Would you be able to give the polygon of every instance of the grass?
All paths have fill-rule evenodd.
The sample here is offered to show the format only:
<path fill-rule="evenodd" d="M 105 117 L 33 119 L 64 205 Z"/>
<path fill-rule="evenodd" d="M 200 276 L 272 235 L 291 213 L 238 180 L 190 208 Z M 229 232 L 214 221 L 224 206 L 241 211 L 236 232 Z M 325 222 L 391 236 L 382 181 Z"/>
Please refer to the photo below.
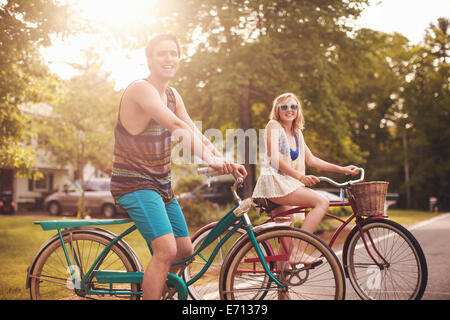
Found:
<path fill-rule="evenodd" d="M 10 217 L 0 216 L 0 268 L 1 272 L 0 281 L 0 299 L 4 300 L 11 299 L 29 299 L 29 293 L 25 286 L 27 268 L 31 262 L 34 256 L 42 244 L 56 233 L 55 231 L 43 231 L 39 226 L 34 224 L 33 221 L 44 220 L 50 220 L 50 217 Z M 420 211 L 388 210 L 389 218 L 403 225 L 409 226 L 424 220 L 437 216 L 439 214 Z M 125 238 L 129 245 L 134 249 L 145 268 L 150 258 L 150 256 L 147 245 L 138 232 L 134 232 Z M 128 225 L 105 226 L 105 228 L 117 234 L 126 229 Z M 190 231 L 194 232 L 198 229 L 191 226 Z"/>
<path fill-rule="evenodd" d="M 1 272 L 0 281 L 0 299 L 29 299 L 29 291 L 25 288 L 26 280 L 27 268 L 32 261 L 34 256 L 45 241 L 57 233 L 55 230 L 47 231 L 43 231 L 39 225 L 35 225 L 33 221 L 52 220 L 48 217 L 0 217 L 0 268 Z M 151 257 L 147 246 L 145 242 L 138 232 L 135 232 L 125 237 L 125 241 L 132 247 L 145 267 Z M 125 230 L 130 224 L 125 225 L 105 226 L 105 228 L 117 234 Z"/>

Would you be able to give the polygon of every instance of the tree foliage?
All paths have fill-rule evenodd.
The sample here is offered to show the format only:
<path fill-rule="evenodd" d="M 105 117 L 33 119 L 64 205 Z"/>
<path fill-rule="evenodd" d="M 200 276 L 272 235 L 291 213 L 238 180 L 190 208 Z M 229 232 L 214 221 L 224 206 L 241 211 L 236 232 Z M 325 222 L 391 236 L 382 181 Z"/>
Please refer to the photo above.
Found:
<path fill-rule="evenodd" d="M 159 32 L 174 32 L 181 41 L 185 58 L 172 85 L 179 90 L 193 119 L 202 120 L 202 129 L 217 128 L 225 134 L 226 128 L 263 129 L 267 123 L 273 99 L 282 92 L 294 92 L 302 100 L 306 122 L 305 138 L 313 153 L 326 160 L 341 164 L 352 163 L 366 167 L 369 180 L 389 180 L 391 192 L 401 192 L 403 205 L 407 205 L 403 195 L 410 194 L 411 206 L 426 207 L 428 196 L 438 196 L 442 207 L 448 207 L 450 172 L 448 157 L 449 133 L 449 19 L 444 17 L 430 24 L 423 43 L 413 46 L 400 34 L 388 34 L 368 29 L 354 30 L 346 24 L 347 19 L 355 19 L 368 4 L 368 0 L 320 0 L 314 1 L 274 0 L 176 0 L 172 1 L 158 0 L 152 3 L 142 2 L 134 25 L 110 26 L 109 32 L 124 46 L 132 49 L 143 48 L 149 38 Z M 30 132 L 30 122 L 17 107 L 26 101 L 45 101 L 54 107 L 53 117 L 41 123 L 40 137 L 62 165 L 70 163 L 80 172 L 88 161 L 104 171 L 109 167 L 112 151 L 112 129 L 116 119 L 120 95 L 101 71 L 97 57 L 84 66 L 78 66 L 80 74 L 67 82 L 51 78 L 36 48 L 49 43 L 49 34 L 63 31 L 67 12 L 50 0 L 28 1 L 2 1 L 1 7 L 0 94 L 0 164 L 27 169 L 32 165 L 32 152 L 22 147 L 22 143 Z M 249 179 L 251 188 L 255 177 L 252 172 Z"/>
<path fill-rule="evenodd" d="M 450 68 L 447 61 L 450 53 L 450 36 L 448 28 L 448 19 L 440 18 L 438 26 L 431 24 L 426 35 L 424 45 L 415 48 L 414 57 L 411 63 L 413 68 L 413 79 L 406 84 L 404 96 L 404 110 L 406 117 L 404 123 L 408 140 L 409 156 L 408 160 L 411 168 L 411 179 L 409 183 L 414 195 L 413 205 L 424 208 L 428 206 L 428 198 L 432 196 L 437 197 L 439 202 L 438 206 L 442 209 L 448 209 L 450 205 L 450 190 L 449 186 L 450 176 L 449 148 L 450 144 L 450 92 Z"/>
<path fill-rule="evenodd" d="M 38 50 L 40 45 L 50 45 L 50 34 L 62 32 L 65 26 L 66 7 L 60 6 L 53 0 L 42 0 L 36 1 L 16 0 L 14 1 L 2 1 L 0 5 L 0 149 L 0 167 L 16 168 L 18 173 L 27 175 L 31 173 L 32 165 L 34 161 L 33 154 L 33 149 L 24 145 L 30 138 L 29 118 L 18 107 L 26 102 L 39 102 L 46 99 L 46 95 L 52 89 L 47 81 L 50 76 L 47 66 L 43 63 Z"/>
<path fill-rule="evenodd" d="M 39 129 L 39 146 L 48 149 L 54 157 L 54 161 L 62 165 L 69 165 L 75 169 L 74 180 L 83 179 L 83 170 L 89 162 L 97 169 L 106 172 L 110 172 L 112 165 L 112 156 L 114 139 L 113 130 L 117 117 L 117 108 L 120 98 L 120 93 L 114 89 L 114 84 L 109 78 L 109 74 L 102 71 L 98 56 L 86 51 L 86 63 L 82 65 L 73 65 L 80 73 L 68 80 L 60 81 L 58 92 L 59 100 L 55 102 L 53 106 L 52 115 L 41 119 Z"/>
<path fill-rule="evenodd" d="M 428 196 L 432 193 L 442 198 L 449 198 L 442 193 L 449 178 L 446 167 L 448 157 L 441 149 L 448 149 L 446 122 L 449 116 L 446 107 L 448 76 L 448 19 L 442 18 L 429 26 L 426 43 L 413 46 L 400 34 L 388 34 L 368 29 L 352 30 L 343 22 L 358 16 L 368 1 L 250 1 L 188 0 L 162 3 L 158 7 L 161 24 L 164 28 L 153 28 L 154 32 L 168 31 L 176 33 L 185 44 L 186 58 L 182 63 L 178 78 L 173 85 L 181 92 L 190 113 L 195 119 L 203 121 L 203 128 L 220 128 L 224 133 L 226 128 L 263 128 L 267 122 L 272 100 L 280 93 L 290 91 L 299 95 L 303 102 L 306 121 L 305 138 L 314 153 L 327 160 L 342 164 L 353 162 L 366 168 L 370 180 L 390 180 L 390 192 L 400 192 L 402 196 L 413 187 L 414 206 L 426 207 Z M 423 167 L 427 162 L 422 159 L 432 153 L 429 160 L 439 164 L 441 179 L 436 172 L 431 176 Z"/>

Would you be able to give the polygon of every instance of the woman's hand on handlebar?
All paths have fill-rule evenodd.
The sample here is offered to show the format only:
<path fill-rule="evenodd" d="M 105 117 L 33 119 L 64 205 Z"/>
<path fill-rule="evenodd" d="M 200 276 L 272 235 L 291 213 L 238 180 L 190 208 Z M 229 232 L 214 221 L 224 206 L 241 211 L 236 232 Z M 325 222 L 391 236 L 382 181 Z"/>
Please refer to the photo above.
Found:
<path fill-rule="evenodd" d="M 320 182 L 319 178 L 313 175 L 300 175 L 298 179 L 301 182 L 306 186 L 309 187 L 314 185 L 319 182 Z"/>
<path fill-rule="evenodd" d="M 356 166 L 352 165 L 347 166 L 343 167 L 342 168 L 342 172 L 343 174 L 350 175 L 354 176 L 360 173 L 360 168 Z"/>

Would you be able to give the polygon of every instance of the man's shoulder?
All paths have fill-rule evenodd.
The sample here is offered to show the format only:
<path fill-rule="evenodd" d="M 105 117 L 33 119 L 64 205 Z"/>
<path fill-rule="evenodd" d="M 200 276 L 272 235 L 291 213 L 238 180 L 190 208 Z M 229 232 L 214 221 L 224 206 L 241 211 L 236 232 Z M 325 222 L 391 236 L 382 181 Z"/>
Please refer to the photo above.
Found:
<path fill-rule="evenodd" d="M 152 88 L 156 90 L 149 82 L 144 79 L 138 79 L 136 80 L 135 80 L 128 85 L 127 89 L 136 89 L 136 88 L 140 89 L 144 89 L 151 90 Z"/>
<path fill-rule="evenodd" d="M 124 94 L 125 97 L 133 97 L 133 99 L 140 98 L 144 98 L 148 100 L 149 96 L 153 96 L 157 97 L 159 95 L 157 92 L 156 88 L 147 81 L 143 79 L 138 79 L 129 84 L 123 94 Z"/>

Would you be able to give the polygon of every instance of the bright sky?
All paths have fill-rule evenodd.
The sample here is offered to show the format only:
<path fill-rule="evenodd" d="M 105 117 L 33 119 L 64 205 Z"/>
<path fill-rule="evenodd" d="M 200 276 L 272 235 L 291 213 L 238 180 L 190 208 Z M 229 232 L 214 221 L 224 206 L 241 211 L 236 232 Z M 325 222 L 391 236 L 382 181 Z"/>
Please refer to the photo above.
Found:
<path fill-rule="evenodd" d="M 419 42 L 423 39 L 425 29 L 429 26 L 430 22 L 436 23 L 439 17 L 446 17 L 450 19 L 450 0 L 370 0 L 370 7 L 363 11 L 361 16 L 356 25 L 363 27 L 367 27 L 372 29 L 389 33 L 393 32 L 397 32 L 402 34 L 408 38 L 410 42 L 415 44 Z"/>
<path fill-rule="evenodd" d="M 116 83 L 116 89 L 123 88 L 132 81 L 140 77 L 145 77 L 148 73 L 145 60 L 144 49 L 132 53 L 128 52 L 117 51 L 118 45 L 111 40 L 106 41 L 104 35 L 89 37 L 81 36 L 64 43 L 55 40 L 54 46 L 43 50 L 44 55 L 49 62 L 51 70 L 66 78 L 73 74 L 71 68 L 64 62 L 80 62 L 82 57 L 81 49 L 93 48 L 100 51 L 104 60 L 104 69 L 112 72 L 111 76 Z M 443 16 L 450 19 L 450 0 L 370 0 L 370 7 L 365 10 L 359 20 L 355 22 L 355 27 L 366 27 L 385 32 L 399 32 L 408 38 L 411 43 L 418 43 L 423 39 L 424 33 L 430 22 L 436 22 L 438 18 Z M 144 0 L 127 0 L 125 7 L 123 1 L 113 0 L 78 0 L 78 5 L 82 13 L 100 24 L 120 26 L 121 23 L 128 25 L 135 23 L 139 23 L 139 19 L 147 19 L 143 14 L 142 5 Z M 107 51 L 107 47 L 115 49 Z M 106 48 L 100 48 L 102 44 Z M 147 4 L 150 0 L 145 0 Z"/>

